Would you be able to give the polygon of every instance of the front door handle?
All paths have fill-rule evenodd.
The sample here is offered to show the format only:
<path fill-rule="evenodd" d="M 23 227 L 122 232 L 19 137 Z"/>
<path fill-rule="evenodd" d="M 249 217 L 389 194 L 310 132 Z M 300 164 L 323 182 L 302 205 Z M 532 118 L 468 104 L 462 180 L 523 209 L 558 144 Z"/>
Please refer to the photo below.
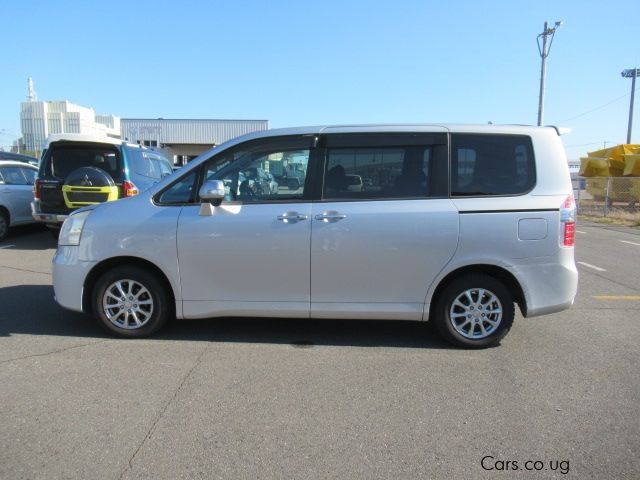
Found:
<path fill-rule="evenodd" d="M 308 219 L 308 215 L 297 213 L 299 212 L 285 212 L 285 213 L 277 216 L 277 220 L 287 224 L 291 223 L 291 224 Z"/>
<path fill-rule="evenodd" d="M 347 216 L 336 211 L 327 211 L 317 215 L 316 214 L 315 219 L 321 221 L 325 223 L 334 223 L 346 218 Z"/>

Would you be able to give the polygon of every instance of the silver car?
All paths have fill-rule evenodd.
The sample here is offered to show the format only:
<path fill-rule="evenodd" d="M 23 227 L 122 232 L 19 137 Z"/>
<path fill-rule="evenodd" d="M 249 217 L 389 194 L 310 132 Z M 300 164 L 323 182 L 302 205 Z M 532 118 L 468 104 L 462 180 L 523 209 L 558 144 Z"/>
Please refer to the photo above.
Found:
<path fill-rule="evenodd" d="M 33 199 L 33 185 L 38 172 L 37 167 L 24 162 L 0 160 L 0 241 L 4 239 L 9 232 L 9 228 L 18 225 L 30 223 L 34 223 L 31 213 L 30 203 Z"/>
<path fill-rule="evenodd" d="M 102 327 L 123 337 L 139 337 L 155 333 L 171 316 L 188 319 L 222 316 L 242 316 L 433 321 L 444 338 L 456 345 L 477 348 L 498 344 L 513 324 L 516 304 L 526 318 L 568 309 L 576 294 L 578 277 L 574 261 L 575 204 L 560 132 L 549 127 L 436 125 L 317 127 L 266 131 L 247 135 L 216 147 L 139 196 L 80 210 L 65 220 L 53 264 L 53 276 L 56 299 L 65 308 L 92 313 Z M 291 162 L 304 173 L 299 189 L 252 189 L 243 172 L 256 168 L 268 173 L 287 171 Z M 367 188 L 350 189 L 353 176 L 367 179 Z"/>

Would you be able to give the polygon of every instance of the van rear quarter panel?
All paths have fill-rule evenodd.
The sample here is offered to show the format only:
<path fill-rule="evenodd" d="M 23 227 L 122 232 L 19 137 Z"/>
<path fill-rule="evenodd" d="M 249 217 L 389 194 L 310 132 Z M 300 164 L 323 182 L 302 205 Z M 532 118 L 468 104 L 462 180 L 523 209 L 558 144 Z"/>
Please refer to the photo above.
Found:
<path fill-rule="evenodd" d="M 528 304 L 535 298 L 535 304 L 539 303 L 540 294 L 538 286 L 533 285 L 522 272 L 531 271 L 532 266 L 540 265 L 540 270 L 546 270 L 548 265 L 566 264 L 568 250 L 560 247 L 560 207 L 572 190 L 569 172 L 563 145 L 555 129 L 545 128 L 527 132 L 532 139 L 536 164 L 536 183 L 532 191 L 519 196 L 459 198 L 451 199 L 459 212 L 460 237 L 457 250 L 451 261 L 429 288 L 426 299 L 425 318 L 435 290 L 444 277 L 462 267 L 481 264 L 503 267 L 514 275 L 520 284 Z"/>

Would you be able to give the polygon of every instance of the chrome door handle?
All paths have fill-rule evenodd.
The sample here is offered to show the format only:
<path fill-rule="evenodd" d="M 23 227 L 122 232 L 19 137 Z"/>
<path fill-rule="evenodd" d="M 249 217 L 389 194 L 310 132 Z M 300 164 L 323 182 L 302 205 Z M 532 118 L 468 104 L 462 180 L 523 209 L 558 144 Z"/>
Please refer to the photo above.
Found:
<path fill-rule="evenodd" d="M 302 221 L 308 219 L 308 215 L 302 214 L 297 213 L 299 212 L 285 212 L 285 213 L 277 216 L 277 220 L 286 223 L 297 223 L 298 221 Z"/>
<path fill-rule="evenodd" d="M 346 218 L 347 216 L 338 212 L 334 211 L 327 211 L 317 215 L 314 218 L 325 223 L 334 223 L 341 220 Z"/>

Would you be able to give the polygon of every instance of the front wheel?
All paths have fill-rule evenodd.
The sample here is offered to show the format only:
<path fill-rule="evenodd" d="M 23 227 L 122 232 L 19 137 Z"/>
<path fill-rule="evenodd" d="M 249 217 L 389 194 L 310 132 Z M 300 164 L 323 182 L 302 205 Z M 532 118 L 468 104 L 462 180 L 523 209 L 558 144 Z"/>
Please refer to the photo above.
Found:
<path fill-rule="evenodd" d="M 108 271 L 101 276 L 97 282 L 93 291 L 92 300 L 93 313 L 100 326 L 112 334 L 123 337 L 132 338 L 146 337 L 154 333 L 162 327 L 168 320 L 170 307 L 169 294 L 163 283 L 142 268 L 133 266 L 120 266 Z"/>
<path fill-rule="evenodd" d="M 443 290 L 436 302 L 434 321 L 440 333 L 446 340 L 455 345 L 470 348 L 483 348 L 496 345 L 507 334 L 513 323 L 515 310 L 513 298 L 508 289 L 499 281 L 489 275 L 481 274 L 472 274 L 454 280 Z"/>

